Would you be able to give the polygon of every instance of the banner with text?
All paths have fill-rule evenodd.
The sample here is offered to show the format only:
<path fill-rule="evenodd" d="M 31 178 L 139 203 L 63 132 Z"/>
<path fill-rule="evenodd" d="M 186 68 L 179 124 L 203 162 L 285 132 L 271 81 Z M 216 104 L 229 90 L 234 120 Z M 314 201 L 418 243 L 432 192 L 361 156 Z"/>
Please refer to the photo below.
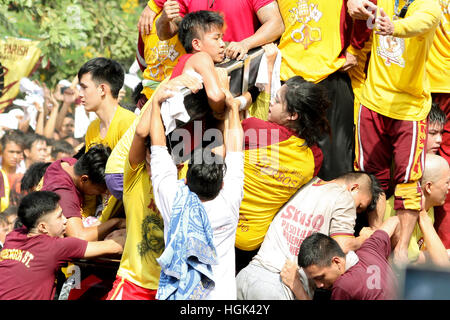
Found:
<path fill-rule="evenodd" d="M 41 51 L 38 47 L 38 41 L 8 37 L 4 39 L 0 39 L 0 110 L 1 110 L 11 104 L 19 92 L 20 86 L 19 88 L 20 80 L 24 77 L 28 77 L 33 70 L 41 55 Z"/>

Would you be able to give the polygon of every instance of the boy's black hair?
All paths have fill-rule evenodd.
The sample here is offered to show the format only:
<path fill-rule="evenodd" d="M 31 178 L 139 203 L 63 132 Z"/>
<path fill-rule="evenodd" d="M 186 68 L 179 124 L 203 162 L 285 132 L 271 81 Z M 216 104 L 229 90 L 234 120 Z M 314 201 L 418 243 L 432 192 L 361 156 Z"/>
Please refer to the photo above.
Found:
<path fill-rule="evenodd" d="M 224 25 L 224 20 L 220 13 L 213 11 L 201 10 L 186 14 L 179 24 L 178 37 L 184 48 L 187 53 L 193 53 L 192 40 L 195 39 L 202 39 L 202 33 L 209 32 L 213 27 L 217 27 L 222 29 Z"/>
<path fill-rule="evenodd" d="M 49 191 L 36 191 L 38 192 L 33 192 L 25 196 L 21 201 L 18 210 L 18 217 L 23 225 L 29 230 L 35 227 L 38 221 L 44 216 L 57 208 L 60 197 L 59 195 L 53 192 Z"/>
<path fill-rule="evenodd" d="M 46 170 L 51 163 L 52 162 L 36 162 L 31 165 L 26 171 L 21 180 L 21 192 L 32 192 L 34 189 L 39 183 L 44 175 Z"/>
<path fill-rule="evenodd" d="M 74 114 L 69 112 L 67 114 L 66 112 L 65 118 L 70 118 L 74 120 L 75 120 Z"/>
<path fill-rule="evenodd" d="M 59 152 L 64 153 L 71 155 L 69 156 L 73 156 L 75 152 L 73 146 L 68 142 L 64 140 L 57 140 L 52 144 L 52 148 L 51 155 L 54 160 Z"/>
<path fill-rule="evenodd" d="M 433 102 L 428 116 L 429 120 L 429 124 L 433 124 L 436 123 L 440 125 L 444 126 L 447 121 L 447 117 L 445 113 L 440 107 L 438 103 Z"/>
<path fill-rule="evenodd" d="M 99 57 L 90 60 L 83 65 L 80 69 L 78 73 L 78 80 L 81 81 L 82 76 L 87 73 L 90 73 L 94 82 L 98 85 L 102 83 L 106 83 L 110 86 L 112 98 L 118 99 L 119 92 L 123 86 L 124 82 L 125 73 L 123 67 L 115 60 Z"/>
<path fill-rule="evenodd" d="M 84 144 L 78 151 L 78 152 L 74 154 L 73 158 L 77 159 L 77 160 L 81 158 L 86 152 L 86 147 Z"/>
<path fill-rule="evenodd" d="M 139 82 L 137 86 L 134 88 L 131 96 L 133 101 L 135 105 L 137 105 L 140 99 L 144 96 L 146 96 L 142 93 L 143 87 L 142 82 Z"/>
<path fill-rule="evenodd" d="M 111 152 L 110 148 L 100 144 L 96 144 L 91 146 L 89 150 L 81 156 L 74 166 L 74 171 L 77 176 L 86 175 L 90 178 L 89 179 L 93 184 L 106 186 L 105 177 L 105 171 L 106 163 Z"/>
<path fill-rule="evenodd" d="M 335 256 L 345 258 L 345 255 L 338 243 L 332 238 L 324 234 L 320 233 L 313 233 L 313 234 L 304 239 L 300 247 L 298 258 L 298 265 L 303 268 L 306 268 L 310 266 L 315 265 L 321 267 L 326 267 L 331 265 L 332 259 Z"/>
<path fill-rule="evenodd" d="M 295 121 L 291 121 L 290 128 L 298 133 L 301 138 L 305 139 L 307 146 L 311 146 L 317 143 L 324 134 L 330 134 L 330 127 L 326 115 L 326 111 L 330 104 L 328 97 L 326 88 L 322 85 L 313 83 L 306 80 L 299 76 L 295 76 L 284 82 L 287 87 L 283 98 L 286 103 L 286 109 L 290 114 L 297 113 L 298 117 Z"/>
<path fill-rule="evenodd" d="M 380 197 L 384 192 L 377 178 L 372 174 L 368 173 L 364 171 L 351 171 L 344 174 L 338 178 L 343 179 L 347 182 L 357 181 L 361 176 L 367 176 L 369 182 L 369 186 L 368 184 L 370 195 L 372 196 L 372 200 L 365 212 L 369 212 L 375 209 L 378 201 Z"/>
<path fill-rule="evenodd" d="M 43 141 L 47 143 L 48 143 L 48 139 L 42 135 L 31 132 L 27 132 L 29 133 L 24 134 L 24 149 L 31 149 L 34 143 L 38 141 Z"/>
<path fill-rule="evenodd" d="M 13 215 L 17 215 L 18 207 L 10 205 L 8 208 L 7 208 L 2 212 L 0 214 L 1 217 L 5 217 L 6 218 Z"/>
<path fill-rule="evenodd" d="M 13 142 L 20 146 L 23 150 L 24 148 L 25 141 L 24 136 L 25 134 L 21 131 L 16 129 L 6 130 L 0 141 L 1 146 L 3 151 L 8 143 Z"/>
<path fill-rule="evenodd" d="M 201 148 L 194 151 L 190 161 L 188 165 L 188 169 L 186 175 L 187 185 L 191 191 L 195 193 L 199 198 L 199 199 L 204 201 L 213 200 L 219 193 L 221 189 L 226 167 L 223 162 L 223 158 L 219 155 L 215 155 L 210 149 L 203 149 Z"/>

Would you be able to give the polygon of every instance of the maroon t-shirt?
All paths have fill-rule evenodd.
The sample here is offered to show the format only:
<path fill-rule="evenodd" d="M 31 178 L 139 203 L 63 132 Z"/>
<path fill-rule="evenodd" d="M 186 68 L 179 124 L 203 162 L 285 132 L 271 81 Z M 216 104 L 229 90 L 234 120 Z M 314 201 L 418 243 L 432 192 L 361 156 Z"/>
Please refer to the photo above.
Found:
<path fill-rule="evenodd" d="M 377 230 L 367 239 L 356 253 L 359 258 L 359 262 L 345 272 L 333 285 L 331 300 L 387 300 L 396 299 L 397 281 L 389 264 L 388 260 L 391 250 L 391 245 L 389 236 L 384 230 Z"/>
<path fill-rule="evenodd" d="M 56 287 L 55 286 L 56 273 L 64 264 L 73 259 L 84 257 L 87 246 L 87 241 L 71 237 L 63 238 L 52 237 L 47 235 L 27 236 L 27 231 L 25 227 L 15 230 L 7 235 L 4 247 L 0 254 L 0 300 L 52 300 L 54 296 Z"/>
<path fill-rule="evenodd" d="M 83 196 L 78 190 L 69 174 L 61 167 L 61 163 L 65 162 L 72 166 L 78 161 L 73 158 L 63 158 L 52 163 L 47 169 L 43 178 L 43 182 L 42 191 L 52 191 L 58 194 L 61 198 L 59 203 L 63 211 L 64 216 L 68 219 L 74 217 L 82 218 L 81 210 L 83 202 Z"/>

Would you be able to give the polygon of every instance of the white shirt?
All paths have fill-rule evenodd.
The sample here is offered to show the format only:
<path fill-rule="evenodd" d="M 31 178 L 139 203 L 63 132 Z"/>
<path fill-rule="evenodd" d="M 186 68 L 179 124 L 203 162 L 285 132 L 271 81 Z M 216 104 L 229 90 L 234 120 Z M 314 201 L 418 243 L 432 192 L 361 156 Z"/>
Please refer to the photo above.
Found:
<path fill-rule="evenodd" d="M 205 299 L 212 300 L 236 300 L 235 267 L 235 239 L 237 226 L 239 218 L 239 209 L 243 196 L 244 170 L 243 166 L 244 156 L 242 152 L 228 152 L 225 159 L 226 169 L 226 174 L 223 180 L 224 185 L 216 198 L 203 203 L 208 216 L 213 233 L 213 242 L 217 252 L 218 264 L 212 266 L 215 287 Z M 164 220 L 164 237 L 166 241 L 172 207 L 177 191 L 177 169 L 166 147 L 158 146 L 151 146 L 151 175 L 155 202 Z"/>

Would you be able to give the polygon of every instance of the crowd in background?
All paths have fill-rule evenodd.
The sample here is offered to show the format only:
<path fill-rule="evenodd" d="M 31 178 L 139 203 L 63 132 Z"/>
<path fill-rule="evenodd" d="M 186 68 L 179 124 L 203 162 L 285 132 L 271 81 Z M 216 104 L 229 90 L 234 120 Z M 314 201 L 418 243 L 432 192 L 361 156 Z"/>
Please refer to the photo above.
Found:
<path fill-rule="evenodd" d="M 450 103 L 450 1 L 345 0 L 341 1 L 299 0 L 212 1 L 209 5 L 199 1 L 150 0 L 140 17 L 136 59 L 144 79 L 133 89 L 131 106 L 123 105 L 125 70 L 117 61 L 100 57 L 84 62 L 74 80 L 60 80 L 54 89 L 25 78 L 20 82 L 24 99 L 17 99 L 1 113 L 0 228 L 0 299 L 70 299 L 78 295 L 72 274 L 63 267 L 77 259 L 112 255 L 120 261 L 115 277 L 97 298 L 114 300 L 141 299 L 175 299 L 304 300 L 325 298 L 367 300 L 421 297 L 420 292 L 404 291 L 398 273 L 405 266 L 429 264 L 449 269 L 450 221 L 448 192 L 450 185 L 448 118 Z M 250 50 L 264 50 L 254 85 L 234 98 L 230 91 L 230 77 L 220 63 L 245 59 Z M 213 145 L 206 132 L 220 132 L 222 142 Z M 187 86 L 193 94 L 183 97 L 178 88 Z M 50 285 L 38 289 L 42 274 Z M 43 253 L 49 245 L 55 254 Z M 198 123 L 201 135 L 194 135 Z"/>

